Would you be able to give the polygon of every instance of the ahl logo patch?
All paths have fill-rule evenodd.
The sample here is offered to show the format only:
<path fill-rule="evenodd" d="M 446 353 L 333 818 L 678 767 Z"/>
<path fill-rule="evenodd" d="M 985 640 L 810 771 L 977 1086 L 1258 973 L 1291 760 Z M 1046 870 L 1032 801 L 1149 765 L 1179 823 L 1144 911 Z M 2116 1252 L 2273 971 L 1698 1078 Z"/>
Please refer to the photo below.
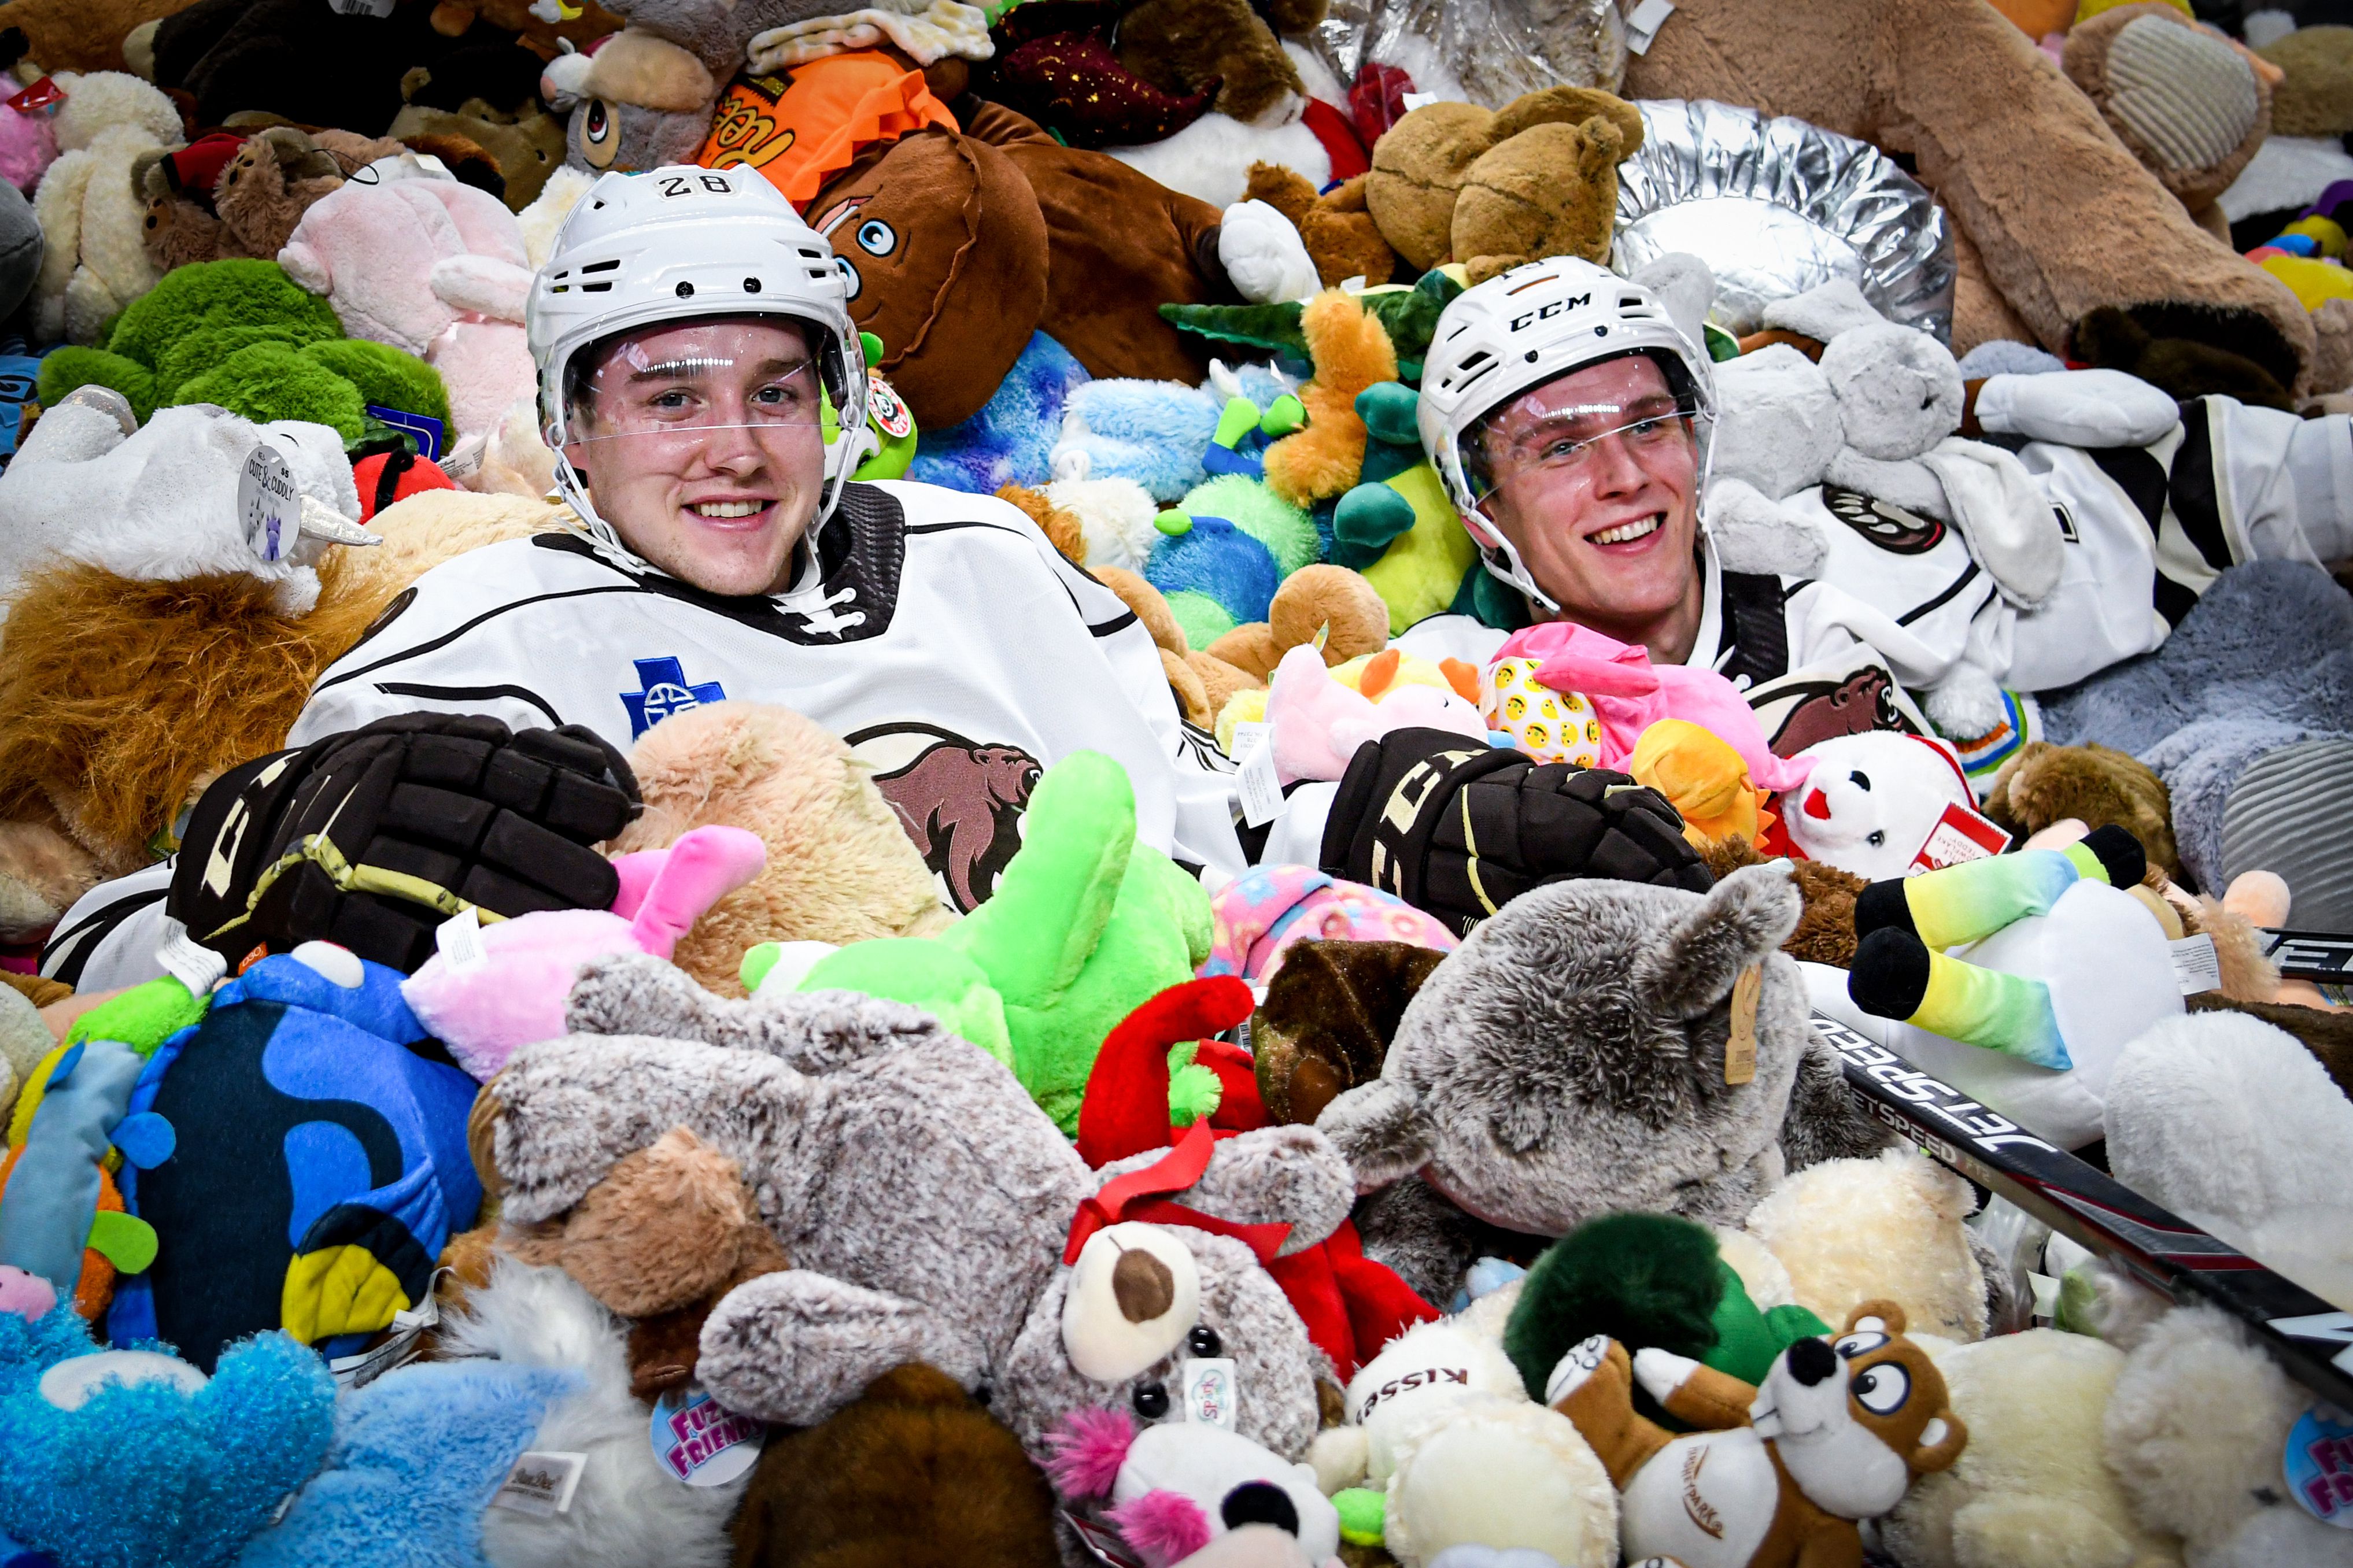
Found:
<path fill-rule="evenodd" d="M 655 724 L 674 714 L 726 699 L 724 689 L 719 682 L 689 684 L 679 658 L 667 657 L 633 660 L 641 690 L 618 694 L 630 717 L 633 740 L 641 736 Z"/>

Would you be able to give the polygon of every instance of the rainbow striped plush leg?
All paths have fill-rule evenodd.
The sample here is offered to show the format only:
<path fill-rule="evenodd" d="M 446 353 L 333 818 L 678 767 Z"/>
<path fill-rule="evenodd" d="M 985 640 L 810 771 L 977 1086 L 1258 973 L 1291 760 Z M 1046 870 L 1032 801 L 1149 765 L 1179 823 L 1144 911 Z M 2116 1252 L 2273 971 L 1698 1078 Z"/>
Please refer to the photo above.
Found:
<path fill-rule="evenodd" d="M 1850 995 L 1858 1006 L 1873 1016 L 1896 1018 L 1956 1040 L 2008 1054 L 2045 1068 L 2065 1071 L 2073 1062 L 2061 1037 L 2046 985 L 2042 982 L 1979 967 L 1931 950 L 1910 931 L 1884 929 L 1872 932 L 1859 943 L 1850 978 Z"/>
<path fill-rule="evenodd" d="M 2020 919 L 2042 914 L 2078 879 L 2090 879 L 2126 888 L 2142 880 L 2147 860 L 2137 840 L 2125 829 L 2108 825 L 2063 850 L 2038 850 L 1997 856 L 1900 879 L 1876 883 L 1858 895 L 1855 916 L 1859 935 L 1879 929 L 1908 930 L 1936 951 L 1986 937 Z"/>

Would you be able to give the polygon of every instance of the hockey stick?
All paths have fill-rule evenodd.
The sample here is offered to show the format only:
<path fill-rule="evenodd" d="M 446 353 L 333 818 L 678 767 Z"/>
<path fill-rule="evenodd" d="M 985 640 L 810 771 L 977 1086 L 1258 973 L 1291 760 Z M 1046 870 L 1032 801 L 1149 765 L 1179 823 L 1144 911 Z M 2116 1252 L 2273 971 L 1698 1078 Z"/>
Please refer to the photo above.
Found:
<path fill-rule="evenodd" d="M 2353 984 L 2353 936 L 2258 927 L 2257 934 L 2263 946 L 2263 953 L 2277 964 L 2283 978 L 2303 980 L 2319 984 Z"/>
<path fill-rule="evenodd" d="M 1811 1021 L 1815 1034 L 1840 1054 L 1849 1090 L 1862 1109 L 1933 1157 L 2011 1202 L 2177 1302 L 2211 1303 L 2239 1319 L 2293 1378 L 2341 1408 L 2353 1409 L 2353 1316 L 2137 1194 L 2122 1184 L 1838 1022 L 1817 1014 Z"/>

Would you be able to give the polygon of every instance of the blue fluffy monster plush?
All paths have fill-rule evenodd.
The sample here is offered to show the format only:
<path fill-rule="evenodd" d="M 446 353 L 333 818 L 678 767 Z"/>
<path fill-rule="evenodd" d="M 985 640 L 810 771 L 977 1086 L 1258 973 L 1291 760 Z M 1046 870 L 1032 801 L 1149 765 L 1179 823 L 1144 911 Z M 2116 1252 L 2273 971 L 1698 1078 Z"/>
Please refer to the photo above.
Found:
<path fill-rule="evenodd" d="M 1050 455 L 1069 399 L 1090 380 L 1086 371 L 1059 342 L 1040 332 L 1034 335 L 988 403 L 969 418 L 944 429 L 921 431 L 908 479 L 975 493 L 993 493 L 1005 484 L 1040 485 L 1052 477 Z"/>
<path fill-rule="evenodd" d="M 156 1348 L 100 1351 L 70 1305 L 61 1305 L 36 1320 L 0 1310 L 0 1536 L 47 1555 L 60 1568 L 204 1568 L 228 1563 L 326 1458 L 334 1426 L 335 1386 L 317 1354 L 279 1332 L 236 1343 L 221 1355 L 212 1377 Z"/>
<path fill-rule="evenodd" d="M 336 1411 L 333 1447 L 327 1468 L 297 1497 L 282 1521 L 258 1537 L 237 1561 L 237 1568 L 311 1568 L 329 1564 L 366 1564 L 368 1568 L 489 1568 L 482 1543 L 484 1510 L 539 1429 L 551 1405 L 585 1385 L 581 1373 L 478 1360 L 404 1366 L 346 1395 Z"/>
<path fill-rule="evenodd" d="M 1162 505 L 1170 505 L 1212 477 L 1203 461 L 1219 433 L 1220 417 L 1232 396 L 1239 395 L 1263 409 L 1287 395 L 1290 385 L 1266 366 L 1243 365 L 1201 387 L 1160 381 L 1108 379 L 1092 382 L 1071 394 L 1052 453 L 1052 477 L 1059 479 L 1125 478 L 1134 480 Z"/>

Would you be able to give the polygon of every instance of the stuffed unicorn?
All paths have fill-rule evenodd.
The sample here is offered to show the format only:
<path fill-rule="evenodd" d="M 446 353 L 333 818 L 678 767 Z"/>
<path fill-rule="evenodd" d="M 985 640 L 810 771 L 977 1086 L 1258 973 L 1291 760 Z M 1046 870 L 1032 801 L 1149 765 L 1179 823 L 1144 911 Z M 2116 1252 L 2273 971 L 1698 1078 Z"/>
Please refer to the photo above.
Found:
<path fill-rule="evenodd" d="M 500 1071 L 515 1047 L 565 1034 L 565 1003 L 583 964 L 594 958 L 638 952 L 666 960 L 697 919 L 724 896 L 749 882 L 765 867 L 765 848 L 755 834 L 715 824 L 691 829 L 668 847 L 616 857 L 620 889 L 612 910 L 541 910 L 489 926 L 481 931 L 482 962 L 458 964 L 447 952 L 438 952 L 400 987 L 412 1010 L 477 1080 L 487 1081 Z"/>

